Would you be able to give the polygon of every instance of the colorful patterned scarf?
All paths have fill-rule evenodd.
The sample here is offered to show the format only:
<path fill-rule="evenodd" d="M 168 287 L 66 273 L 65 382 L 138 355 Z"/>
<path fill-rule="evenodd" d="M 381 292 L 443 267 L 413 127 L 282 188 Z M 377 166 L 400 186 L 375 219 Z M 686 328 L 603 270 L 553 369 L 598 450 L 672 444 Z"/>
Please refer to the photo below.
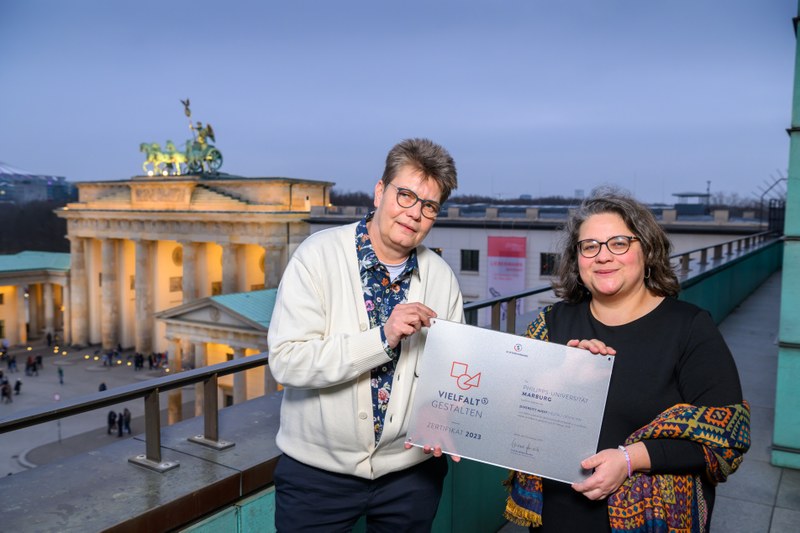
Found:
<path fill-rule="evenodd" d="M 675 475 L 636 473 L 608 498 L 609 519 L 612 531 L 621 533 L 668 532 L 683 533 L 704 532 L 708 521 L 708 509 L 702 493 L 701 476 L 697 474 Z M 750 404 L 744 403 L 720 407 L 707 407 L 678 404 L 666 410 L 650 423 L 632 434 L 626 441 L 626 445 L 646 439 L 667 438 L 680 438 L 703 444 L 706 465 L 705 476 L 712 483 L 724 482 L 738 467 L 750 445 Z M 541 526 L 542 482 L 538 476 L 512 471 L 506 483 L 510 491 L 504 516 L 513 523 L 524 526 Z M 543 340 L 548 338 L 544 317 L 545 309 L 529 327 L 526 336 Z"/>
<path fill-rule="evenodd" d="M 701 474 L 673 475 L 656 474 L 652 475 L 637 473 L 625 481 L 621 487 L 608 498 L 609 515 L 612 532 L 670 532 L 681 533 L 704 532 L 708 523 L 708 506 L 702 494 Z M 750 409 L 747 401 L 743 403 L 721 407 L 701 407 L 684 404 L 678 404 L 661 413 L 654 421 L 633 433 L 626 441 L 626 445 L 646 439 L 667 438 L 685 439 L 702 444 L 706 462 L 705 479 L 715 485 L 726 481 L 727 477 L 737 469 L 743 460 L 743 454 L 750 448 Z"/>

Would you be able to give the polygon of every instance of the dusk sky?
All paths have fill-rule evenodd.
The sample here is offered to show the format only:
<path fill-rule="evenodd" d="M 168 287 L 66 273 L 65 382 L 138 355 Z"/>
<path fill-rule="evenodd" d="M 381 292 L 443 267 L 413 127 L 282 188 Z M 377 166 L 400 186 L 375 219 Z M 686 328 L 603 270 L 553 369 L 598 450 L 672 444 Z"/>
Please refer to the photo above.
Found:
<path fill-rule="evenodd" d="M 623 187 L 647 202 L 673 202 L 672 193 L 707 190 L 755 197 L 762 186 L 787 172 L 794 65 L 796 0 L 643 0 L 347 1 L 216 1 L 0 0 L 0 162 L 34 173 L 64 176 L 71 181 L 121 180 L 142 174 L 139 143 L 173 141 L 180 147 L 192 136 L 180 100 L 191 98 L 193 119 L 212 124 L 224 162 L 221 171 L 248 177 L 278 176 L 333 181 L 338 191 L 370 191 L 382 172 L 386 153 L 399 139 L 427 136 L 449 149 L 460 173 L 457 193 L 512 198 L 521 194 L 569 196 L 607 183 Z"/>

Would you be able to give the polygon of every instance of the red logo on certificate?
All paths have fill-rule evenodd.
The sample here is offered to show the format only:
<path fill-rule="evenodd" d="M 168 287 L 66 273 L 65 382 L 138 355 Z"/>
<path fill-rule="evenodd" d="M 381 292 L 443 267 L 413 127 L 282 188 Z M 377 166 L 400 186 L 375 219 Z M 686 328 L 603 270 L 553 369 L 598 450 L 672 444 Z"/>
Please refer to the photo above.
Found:
<path fill-rule="evenodd" d="M 451 369 L 451 377 L 456 378 L 456 383 L 461 390 L 467 390 L 479 387 L 480 383 L 481 373 L 479 372 L 473 375 L 469 374 L 468 364 L 457 362 L 453 362 Z"/>

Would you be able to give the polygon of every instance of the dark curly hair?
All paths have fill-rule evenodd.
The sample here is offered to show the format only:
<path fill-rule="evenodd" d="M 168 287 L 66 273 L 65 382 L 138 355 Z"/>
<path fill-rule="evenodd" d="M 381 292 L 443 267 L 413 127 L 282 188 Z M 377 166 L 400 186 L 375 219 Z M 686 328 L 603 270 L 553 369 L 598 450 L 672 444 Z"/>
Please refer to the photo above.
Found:
<path fill-rule="evenodd" d="M 594 191 L 569 218 L 565 227 L 562 243 L 562 252 L 558 267 L 558 279 L 554 284 L 554 290 L 556 295 L 571 303 L 577 303 L 591 298 L 591 294 L 580 281 L 578 266 L 578 255 L 577 244 L 581 225 L 590 217 L 597 214 L 612 213 L 619 215 L 626 225 L 639 240 L 642 247 L 645 265 L 645 285 L 650 292 L 657 296 L 676 296 L 681 288 L 669 259 L 672 246 L 666 234 L 648 208 L 628 195 L 612 189 L 600 189 Z"/>

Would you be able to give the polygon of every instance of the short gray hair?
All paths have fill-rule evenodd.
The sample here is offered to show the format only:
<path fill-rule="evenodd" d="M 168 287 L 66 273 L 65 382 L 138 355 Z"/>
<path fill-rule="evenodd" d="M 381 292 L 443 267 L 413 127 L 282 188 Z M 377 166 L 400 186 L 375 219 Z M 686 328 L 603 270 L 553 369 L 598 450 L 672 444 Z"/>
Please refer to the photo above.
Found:
<path fill-rule="evenodd" d="M 438 184 L 441 191 L 440 203 L 444 203 L 449 197 L 452 191 L 457 188 L 457 173 L 454 161 L 446 149 L 428 139 L 420 138 L 410 138 L 402 141 L 394 146 L 387 155 L 385 169 L 381 179 L 385 186 L 390 183 L 403 166 L 410 166 L 422 173 L 427 179 L 431 179 Z"/>

